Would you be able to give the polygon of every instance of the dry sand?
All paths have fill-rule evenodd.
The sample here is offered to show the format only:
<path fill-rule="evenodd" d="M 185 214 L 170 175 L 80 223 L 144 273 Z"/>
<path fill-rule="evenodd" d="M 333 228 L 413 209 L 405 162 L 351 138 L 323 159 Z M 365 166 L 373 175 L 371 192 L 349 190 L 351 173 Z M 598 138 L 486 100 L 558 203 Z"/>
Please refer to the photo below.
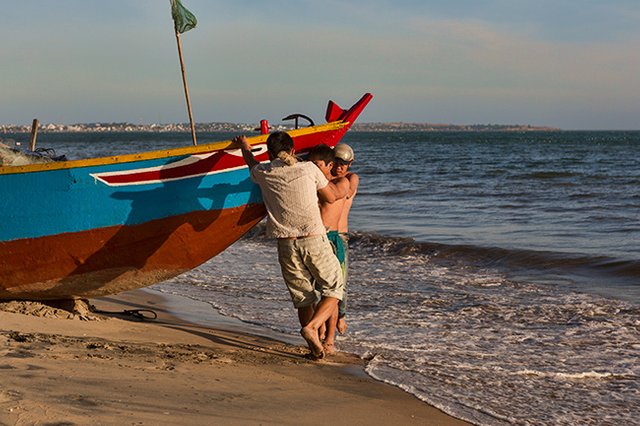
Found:
<path fill-rule="evenodd" d="M 111 314 L 93 314 L 85 312 L 70 316 L 67 311 L 44 308 L 38 303 L 1 304 L 0 316 L 0 424 L 17 425 L 319 425 L 458 425 L 467 424 L 445 414 L 397 388 L 375 381 L 363 373 L 363 362 L 354 356 L 339 354 L 317 363 L 303 357 L 308 352 L 302 339 L 294 344 L 280 342 L 259 334 L 259 330 L 243 329 L 201 304 L 147 290 L 140 290 L 91 301 L 96 308 Z M 153 309 L 159 317 L 151 322 L 114 313 L 133 309 Z M 174 315 L 177 307 L 193 317 Z"/>

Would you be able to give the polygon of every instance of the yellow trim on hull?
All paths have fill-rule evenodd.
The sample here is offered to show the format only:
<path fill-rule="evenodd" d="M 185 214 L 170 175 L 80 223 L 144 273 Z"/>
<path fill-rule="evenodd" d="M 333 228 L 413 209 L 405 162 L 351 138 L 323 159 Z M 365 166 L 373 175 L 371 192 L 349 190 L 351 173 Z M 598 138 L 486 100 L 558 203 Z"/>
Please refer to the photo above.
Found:
<path fill-rule="evenodd" d="M 19 166 L 6 166 L 0 167 L 0 175 L 46 171 L 64 169 L 123 163 L 155 159 L 173 156 L 191 155 L 220 150 L 225 149 L 234 148 L 233 142 L 229 140 L 226 141 L 214 142 L 202 145 L 153 151 L 109 157 L 105 157 L 47 163 L 42 163 Z M 321 125 L 296 129 L 288 132 L 293 138 L 318 133 L 330 131 L 338 131 L 351 123 L 344 121 L 340 121 Z M 253 145 L 266 142 L 268 135 L 253 136 L 248 138 L 249 143 Z"/>

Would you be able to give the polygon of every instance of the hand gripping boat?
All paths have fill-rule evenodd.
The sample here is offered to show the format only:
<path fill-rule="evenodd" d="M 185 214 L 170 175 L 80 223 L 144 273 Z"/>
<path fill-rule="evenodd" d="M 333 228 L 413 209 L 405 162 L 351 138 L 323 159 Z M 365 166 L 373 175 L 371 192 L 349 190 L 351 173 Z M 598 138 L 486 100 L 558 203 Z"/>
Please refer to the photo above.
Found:
<path fill-rule="evenodd" d="M 266 214 L 259 188 L 251 181 L 240 151 L 230 140 L 202 145 L 118 156 L 20 166 L 0 167 L 0 299 L 20 299 L 39 300 L 95 297 L 143 287 L 174 277 L 199 265 L 223 251 L 259 222 Z M 290 131 L 297 152 L 304 152 L 321 142 L 334 147 L 373 97 L 366 93 L 355 105 L 345 111 L 329 100 L 326 117 L 328 124 L 298 128 Z M 263 126 L 263 134 L 249 138 L 257 159 L 262 162 L 268 159 L 266 150 L 267 126 Z M 289 117 L 296 120 L 308 117 L 297 114 Z"/>

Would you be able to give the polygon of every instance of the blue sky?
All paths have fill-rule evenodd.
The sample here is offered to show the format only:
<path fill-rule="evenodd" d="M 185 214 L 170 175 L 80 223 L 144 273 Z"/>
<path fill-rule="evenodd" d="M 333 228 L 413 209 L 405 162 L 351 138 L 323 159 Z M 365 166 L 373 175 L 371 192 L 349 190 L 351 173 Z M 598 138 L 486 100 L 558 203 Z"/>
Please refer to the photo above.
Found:
<path fill-rule="evenodd" d="M 302 112 L 322 122 L 328 98 L 346 107 L 367 91 L 376 95 L 360 121 L 398 121 L 467 124 L 483 123 L 548 125 L 568 129 L 640 129 L 640 2 L 636 0 L 431 0 L 412 1 L 406 0 L 294 0 L 184 0 L 184 4 L 198 17 L 198 27 L 182 35 L 188 80 L 196 121 L 257 122 L 264 117 L 275 123 L 291 112 Z M 168 0 L 1 0 L 0 34 L 2 38 L 0 69 L 0 123 L 30 123 L 33 118 L 56 123 L 127 121 L 136 123 L 185 122 L 187 118 Z"/>

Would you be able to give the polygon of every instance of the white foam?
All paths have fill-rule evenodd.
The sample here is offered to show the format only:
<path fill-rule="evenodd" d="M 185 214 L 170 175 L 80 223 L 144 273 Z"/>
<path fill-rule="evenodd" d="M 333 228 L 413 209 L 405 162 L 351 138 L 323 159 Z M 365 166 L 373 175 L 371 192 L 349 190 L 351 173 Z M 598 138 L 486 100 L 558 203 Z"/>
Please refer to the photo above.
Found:
<path fill-rule="evenodd" d="M 601 373 L 592 371 L 572 373 L 564 372 L 546 372 L 526 369 L 526 370 L 515 371 L 515 374 L 536 376 L 541 377 L 547 377 L 568 380 L 596 379 L 619 378 L 625 378 L 634 379 L 633 375 L 625 376 L 625 375 L 610 373 L 609 372 Z"/>

